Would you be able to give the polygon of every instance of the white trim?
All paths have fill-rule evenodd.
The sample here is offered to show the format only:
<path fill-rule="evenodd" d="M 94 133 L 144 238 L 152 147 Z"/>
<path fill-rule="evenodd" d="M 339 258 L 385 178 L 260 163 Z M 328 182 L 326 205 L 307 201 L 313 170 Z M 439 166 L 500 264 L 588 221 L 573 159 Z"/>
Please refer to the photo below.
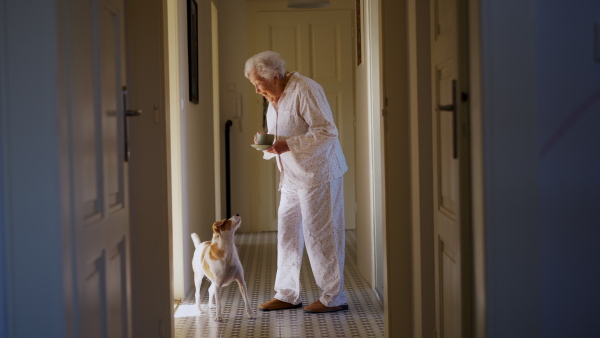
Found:
<path fill-rule="evenodd" d="M 423 159 L 421 152 L 425 150 L 425 146 L 420 139 L 426 136 L 422 134 L 422 125 L 426 124 L 419 112 L 425 110 L 422 103 L 426 102 L 428 108 L 430 104 L 429 91 L 421 91 L 420 88 L 425 86 L 430 87 L 429 72 L 424 72 L 422 68 L 430 69 L 429 48 L 424 48 L 421 42 L 424 38 L 429 42 L 429 19 L 422 23 L 424 9 L 429 17 L 429 1 L 408 0 L 406 16 L 408 23 L 408 33 L 406 49 L 408 54 L 408 65 L 409 89 L 408 97 L 410 132 L 410 150 L 411 228 L 412 236 L 411 240 L 412 284 L 412 312 L 413 316 L 412 325 L 413 337 L 424 337 L 424 322 L 434 322 L 435 315 L 426 316 L 423 312 L 433 313 L 435 309 L 429 309 L 429 302 L 424 301 L 423 293 L 430 291 L 423 281 L 428 268 L 427 261 L 423 252 L 424 230 L 421 226 L 423 210 L 430 214 L 432 213 L 421 201 L 422 198 L 430 197 L 426 194 L 422 194 L 423 184 L 428 177 L 427 173 L 422 173 Z M 422 57 L 427 54 L 427 58 Z M 417 23 L 421 23 L 420 27 Z"/>
<path fill-rule="evenodd" d="M 380 0 L 364 0 L 364 12 L 366 39 L 365 57 L 367 64 L 367 74 L 369 91 L 368 95 L 369 117 L 370 170 L 371 188 L 371 200 L 373 264 L 372 272 L 373 288 L 383 282 L 377 279 L 378 269 L 383 269 L 383 264 L 378 264 L 377 253 L 383 244 L 382 235 L 384 220 L 384 160 L 383 123 L 381 101 L 381 71 L 380 21 Z M 382 255 L 382 249 L 378 253 Z"/>
<path fill-rule="evenodd" d="M 215 181 L 215 220 L 222 219 L 221 182 L 221 139 L 220 100 L 219 67 L 219 58 L 218 41 L 219 37 L 218 28 L 218 10 L 213 0 L 211 2 L 211 19 L 212 53 L 212 67 L 213 89 L 213 121 L 214 143 L 214 159 Z"/>
<path fill-rule="evenodd" d="M 180 88 L 179 84 L 180 74 L 179 59 L 180 61 L 179 24 L 179 8 L 177 0 L 168 0 L 166 4 L 167 12 L 167 26 L 168 36 L 167 43 L 169 47 L 167 51 L 168 55 L 168 83 L 167 94 L 169 98 L 169 113 L 170 171 L 170 196 L 173 249 L 173 294 L 174 300 L 182 301 L 186 295 L 184 276 L 184 237 L 183 233 L 182 184 L 182 148 L 181 129 Z"/>

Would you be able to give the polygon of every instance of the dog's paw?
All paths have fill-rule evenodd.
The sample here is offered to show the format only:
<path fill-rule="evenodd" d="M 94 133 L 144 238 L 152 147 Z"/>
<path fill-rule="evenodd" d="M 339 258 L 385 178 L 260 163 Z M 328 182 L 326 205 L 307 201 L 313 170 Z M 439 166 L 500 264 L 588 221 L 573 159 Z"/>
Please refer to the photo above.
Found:
<path fill-rule="evenodd" d="M 256 319 L 256 314 L 253 312 L 249 313 L 248 314 L 249 319 Z"/>

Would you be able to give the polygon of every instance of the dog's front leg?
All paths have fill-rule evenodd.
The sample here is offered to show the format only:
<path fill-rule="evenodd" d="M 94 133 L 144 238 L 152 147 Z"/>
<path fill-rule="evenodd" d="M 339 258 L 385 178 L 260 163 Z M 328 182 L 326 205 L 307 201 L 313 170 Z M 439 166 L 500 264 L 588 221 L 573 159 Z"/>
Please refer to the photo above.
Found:
<path fill-rule="evenodd" d="M 255 318 L 255 314 L 252 309 L 248 298 L 247 291 L 247 287 L 244 279 L 242 277 L 237 279 L 238 284 L 240 292 L 244 300 L 245 304 L 245 306 L 248 317 L 252 319 Z"/>
<path fill-rule="evenodd" d="M 219 322 L 223 320 L 221 312 L 221 302 L 220 297 L 221 291 L 221 287 L 216 285 L 214 282 L 211 287 L 214 287 L 214 294 L 216 305 L 216 315 L 215 320 Z"/>

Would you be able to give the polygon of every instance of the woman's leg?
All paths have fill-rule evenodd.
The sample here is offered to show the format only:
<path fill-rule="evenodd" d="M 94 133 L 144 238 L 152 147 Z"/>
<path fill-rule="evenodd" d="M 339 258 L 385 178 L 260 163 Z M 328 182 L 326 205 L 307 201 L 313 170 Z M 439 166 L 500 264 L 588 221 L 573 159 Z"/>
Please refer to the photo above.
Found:
<path fill-rule="evenodd" d="M 301 293 L 300 275 L 304 245 L 304 241 L 302 231 L 302 217 L 300 209 L 300 203 L 298 194 L 292 189 L 281 187 L 281 194 L 280 203 L 278 211 L 278 234 L 277 271 L 275 283 L 276 299 L 296 305 L 302 302 Z"/>
<path fill-rule="evenodd" d="M 322 294 L 319 300 L 327 307 L 334 307 L 348 303 L 344 286 L 345 233 L 343 190 L 343 178 L 339 178 L 328 183 L 318 187 L 299 191 L 302 211 L 304 237 L 310 262 L 317 285 L 321 288 Z"/>

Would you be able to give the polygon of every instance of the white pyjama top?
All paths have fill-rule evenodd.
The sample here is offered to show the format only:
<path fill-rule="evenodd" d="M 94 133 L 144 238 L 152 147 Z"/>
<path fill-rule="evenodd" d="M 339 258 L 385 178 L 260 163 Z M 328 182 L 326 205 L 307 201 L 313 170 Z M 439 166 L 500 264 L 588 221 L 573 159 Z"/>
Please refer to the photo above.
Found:
<path fill-rule="evenodd" d="M 296 72 L 292 74 L 281 97 L 278 102 L 278 111 L 269 103 L 267 117 L 268 133 L 275 134 L 277 140 L 286 140 L 290 151 L 280 155 L 264 152 L 263 159 L 270 159 L 277 156 L 277 162 L 281 175 L 280 185 L 291 188 L 309 188 L 324 184 L 342 176 L 348 169 L 338 137 L 338 131 L 334 122 L 332 113 L 323 89 L 317 82 Z"/>

